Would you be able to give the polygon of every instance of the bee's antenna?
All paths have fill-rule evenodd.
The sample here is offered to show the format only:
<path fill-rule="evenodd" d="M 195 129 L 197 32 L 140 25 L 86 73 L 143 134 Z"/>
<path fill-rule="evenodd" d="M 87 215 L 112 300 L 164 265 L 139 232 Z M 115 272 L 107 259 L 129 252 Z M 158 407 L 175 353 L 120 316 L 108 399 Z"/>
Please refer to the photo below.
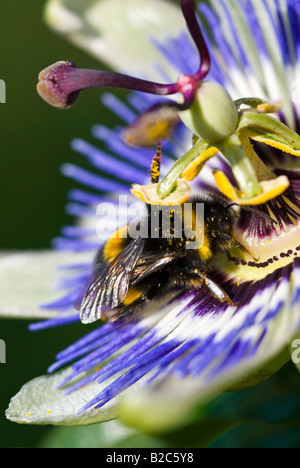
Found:
<path fill-rule="evenodd" d="M 225 211 L 235 206 L 241 207 L 240 208 L 252 213 L 264 218 L 275 224 L 278 224 L 278 222 L 272 218 L 272 217 L 267 214 L 248 206 L 249 205 L 240 205 L 236 202 L 232 202 L 224 208 Z M 223 201 L 224 202 L 228 202 L 228 199 L 222 196 L 218 195 L 214 193 L 209 193 L 208 195 L 217 200 Z"/>
<path fill-rule="evenodd" d="M 257 215 L 266 219 L 271 222 L 275 224 L 277 224 L 279 223 L 270 216 L 265 213 L 259 211 L 254 208 L 250 207 L 247 205 L 242 205 L 242 206 L 237 203 L 232 203 L 225 208 L 225 210 L 229 209 L 234 206 L 238 206 L 247 211 Z"/>
<path fill-rule="evenodd" d="M 159 182 L 160 175 L 160 171 L 162 154 L 161 142 L 158 142 L 156 153 L 152 161 L 151 170 L 151 180 L 152 184 L 155 184 Z"/>
<path fill-rule="evenodd" d="M 224 209 L 224 211 L 225 211 L 235 206 L 240 206 L 236 203 L 231 203 L 231 204 L 226 206 Z"/>

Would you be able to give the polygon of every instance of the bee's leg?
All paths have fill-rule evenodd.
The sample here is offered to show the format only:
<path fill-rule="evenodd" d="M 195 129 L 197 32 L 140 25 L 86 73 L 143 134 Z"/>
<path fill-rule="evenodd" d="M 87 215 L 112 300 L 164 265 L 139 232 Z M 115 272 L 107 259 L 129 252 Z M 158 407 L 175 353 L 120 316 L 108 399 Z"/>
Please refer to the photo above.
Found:
<path fill-rule="evenodd" d="M 228 295 L 217 283 L 207 276 L 206 276 L 204 280 L 205 285 L 210 291 L 216 299 L 223 303 L 225 302 L 229 305 L 234 306 L 238 306 L 239 304 L 234 303 L 230 298 Z"/>
<path fill-rule="evenodd" d="M 230 298 L 226 292 L 213 280 L 208 276 L 197 269 L 191 269 L 184 272 L 183 271 L 180 277 L 180 286 L 182 287 L 194 289 L 200 289 L 204 286 L 208 288 L 212 295 L 221 302 L 233 306 L 238 306 L 239 304 L 234 303 Z"/>
<path fill-rule="evenodd" d="M 228 248 L 236 247 L 240 249 L 242 251 L 250 255 L 252 259 L 256 262 L 260 259 L 256 257 L 255 257 L 253 253 L 249 250 L 242 244 L 238 241 L 228 234 L 224 233 L 214 232 L 212 234 L 213 236 L 218 238 L 222 244 Z"/>
<path fill-rule="evenodd" d="M 260 260 L 254 254 L 243 245 L 236 240 L 234 239 L 232 239 L 232 247 L 236 247 L 240 249 L 242 251 L 249 254 L 255 262 L 258 262 Z"/>

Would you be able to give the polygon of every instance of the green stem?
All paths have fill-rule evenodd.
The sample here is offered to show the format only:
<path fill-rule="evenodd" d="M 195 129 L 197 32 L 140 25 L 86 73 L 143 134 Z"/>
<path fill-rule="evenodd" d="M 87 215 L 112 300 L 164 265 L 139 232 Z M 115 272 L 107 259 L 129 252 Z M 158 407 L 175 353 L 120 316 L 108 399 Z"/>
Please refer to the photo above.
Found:
<path fill-rule="evenodd" d="M 164 198 L 170 194 L 176 185 L 178 179 L 183 171 L 198 155 L 205 151 L 210 147 L 209 143 L 203 140 L 198 140 L 196 144 L 181 158 L 178 160 L 168 173 L 159 184 L 157 189 L 158 195 L 162 198 Z"/>
<path fill-rule="evenodd" d="M 240 189 L 240 190 L 244 192 L 246 198 L 252 198 L 258 195 L 262 192 L 256 173 L 249 159 L 248 159 L 240 141 L 237 135 L 233 135 L 218 145 L 215 145 L 228 160 L 229 161 L 233 172 Z"/>

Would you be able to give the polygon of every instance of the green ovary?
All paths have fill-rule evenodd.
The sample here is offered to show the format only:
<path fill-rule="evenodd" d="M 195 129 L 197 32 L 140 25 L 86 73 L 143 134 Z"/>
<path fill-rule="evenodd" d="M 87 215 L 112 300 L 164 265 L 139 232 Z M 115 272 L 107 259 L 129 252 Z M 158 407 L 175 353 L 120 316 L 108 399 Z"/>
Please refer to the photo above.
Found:
<path fill-rule="evenodd" d="M 234 133 L 238 124 L 238 112 L 234 103 L 227 91 L 219 84 L 212 82 L 202 82 L 198 88 L 194 102 L 191 108 L 178 114 L 185 125 L 201 138 L 213 145 L 224 140 Z"/>

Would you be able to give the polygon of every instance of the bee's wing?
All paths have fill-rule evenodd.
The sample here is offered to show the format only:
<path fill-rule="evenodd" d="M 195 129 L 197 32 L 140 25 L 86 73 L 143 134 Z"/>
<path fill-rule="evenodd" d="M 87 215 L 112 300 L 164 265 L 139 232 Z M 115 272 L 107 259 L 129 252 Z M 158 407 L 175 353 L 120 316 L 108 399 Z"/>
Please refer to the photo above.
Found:
<path fill-rule="evenodd" d="M 123 301 L 127 294 L 130 282 L 131 273 L 140 257 L 144 247 L 144 239 L 138 238 L 131 241 L 122 251 L 99 275 L 90 286 L 82 302 L 80 310 L 80 318 L 83 323 L 91 323 L 101 318 L 101 313 L 109 309 L 114 309 Z"/>
<path fill-rule="evenodd" d="M 131 286 L 134 286 L 151 274 L 162 269 L 165 266 L 177 259 L 182 258 L 186 256 L 186 251 L 175 252 L 167 253 L 157 258 L 157 254 L 150 254 L 141 258 L 134 269 L 133 274 L 134 276 L 132 277 Z"/>

